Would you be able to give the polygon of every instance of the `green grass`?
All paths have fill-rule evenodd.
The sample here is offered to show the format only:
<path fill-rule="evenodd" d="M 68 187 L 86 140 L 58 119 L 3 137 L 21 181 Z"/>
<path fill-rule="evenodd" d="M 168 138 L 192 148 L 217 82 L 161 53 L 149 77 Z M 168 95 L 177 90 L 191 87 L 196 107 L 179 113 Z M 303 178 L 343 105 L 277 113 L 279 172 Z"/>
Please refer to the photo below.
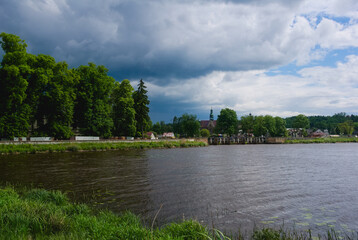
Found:
<path fill-rule="evenodd" d="M 291 140 L 287 140 L 284 142 L 288 144 L 307 143 L 341 143 L 354 142 L 358 142 L 358 138 L 313 138 L 311 139 L 299 139 Z"/>
<path fill-rule="evenodd" d="M 140 149 L 161 148 L 200 147 L 207 146 L 207 144 L 203 142 L 197 141 L 156 141 L 154 142 L 106 142 L 70 143 L 44 144 L 0 144 L 0 154 L 32 153 L 49 152 L 62 152 L 93 151 L 115 150 L 132 149 Z"/>
<path fill-rule="evenodd" d="M 161 228 L 152 229 L 144 226 L 139 217 L 129 212 L 126 212 L 120 215 L 116 215 L 108 211 L 95 211 L 89 208 L 87 205 L 70 203 L 67 196 L 58 191 L 48 191 L 41 189 L 28 189 L 16 190 L 10 186 L 0 188 L 0 239 L 210 239 L 209 234 L 206 228 L 195 221 L 189 220 L 178 223 L 171 223 Z"/>
<path fill-rule="evenodd" d="M 167 240 L 172 239 L 219 239 L 223 240 L 236 239 L 270 240 L 306 240 L 326 239 L 330 240 L 347 239 L 357 239 L 357 234 L 347 235 L 338 235 L 334 230 L 330 230 L 323 236 L 312 237 L 311 231 L 301 231 L 267 228 L 255 229 L 251 235 L 246 236 L 239 234 L 235 237 L 230 238 L 218 230 L 209 230 L 198 222 L 193 220 L 187 220 L 175 223 L 168 223 L 160 228 L 146 227 L 154 224 L 144 224 L 139 217 L 129 212 L 125 212 L 119 215 L 113 213 L 105 210 L 94 210 L 84 204 L 71 203 L 66 195 L 58 191 L 48 191 L 41 189 L 34 189 L 6 186 L 0 188 L 0 239 L 146 239 L 150 240 L 159 239 Z"/>

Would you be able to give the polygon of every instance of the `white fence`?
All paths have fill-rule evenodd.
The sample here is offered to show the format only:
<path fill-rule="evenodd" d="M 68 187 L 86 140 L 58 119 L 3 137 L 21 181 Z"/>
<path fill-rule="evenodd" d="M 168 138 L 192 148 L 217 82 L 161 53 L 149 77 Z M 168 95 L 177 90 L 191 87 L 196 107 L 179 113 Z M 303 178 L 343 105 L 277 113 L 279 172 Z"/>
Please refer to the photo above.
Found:
<path fill-rule="evenodd" d="M 98 136 L 75 136 L 75 140 L 78 141 L 96 141 L 100 140 Z"/>

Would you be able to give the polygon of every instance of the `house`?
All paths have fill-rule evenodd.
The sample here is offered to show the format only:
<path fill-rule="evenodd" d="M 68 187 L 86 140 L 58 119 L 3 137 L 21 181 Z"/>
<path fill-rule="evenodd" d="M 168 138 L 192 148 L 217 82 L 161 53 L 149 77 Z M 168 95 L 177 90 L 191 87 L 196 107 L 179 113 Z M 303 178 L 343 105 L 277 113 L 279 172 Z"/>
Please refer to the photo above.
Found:
<path fill-rule="evenodd" d="M 175 138 L 175 136 L 173 132 L 165 132 L 164 134 L 163 132 L 162 138 Z"/>
<path fill-rule="evenodd" d="M 311 134 L 311 137 L 315 137 L 315 138 L 319 137 L 317 138 L 325 137 L 329 136 L 328 130 L 324 130 L 324 132 L 319 129 L 317 130 Z"/>
<path fill-rule="evenodd" d="M 156 138 L 153 132 L 147 132 L 146 134 L 147 138 L 151 139 L 152 140 L 156 139 Z"/>

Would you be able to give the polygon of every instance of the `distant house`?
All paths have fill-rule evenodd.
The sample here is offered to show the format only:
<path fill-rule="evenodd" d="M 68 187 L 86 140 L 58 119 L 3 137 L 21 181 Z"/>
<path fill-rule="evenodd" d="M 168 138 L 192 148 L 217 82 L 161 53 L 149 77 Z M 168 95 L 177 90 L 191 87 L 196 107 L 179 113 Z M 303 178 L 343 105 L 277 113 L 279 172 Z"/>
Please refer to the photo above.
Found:
<path fill-rule="evenodd" d="M 156 138 L 153 132 L 147 132 L 146 134 L 148 138 L 153 140 L 156 139 Z"/>
<path fill-rule="evenodd" d="M 205 129 L 210 130 L 208 131 L 212 134 L 214 130 L 215 126 L 216 127 L 217 122 L 218 121 L 214 120 L 213 110 L 211 108 L 210 115 L 210 120 L 201 120 L 200 123 L 200 129 Z"/>
<path fill-rule="evenodd" d="M 319 138 L 322 137 L 327 137 L 329 135 L 327 130 L 324 131 L 324 132 L 319 129 L 317 130 L 311 134 L 311 137 Z"/>
<path fill-rule="evenodd" d="M 162 138 L 175 138 L 175 136 L 173 132 L 165 132 L 164 134 L 163 132 Z"/>

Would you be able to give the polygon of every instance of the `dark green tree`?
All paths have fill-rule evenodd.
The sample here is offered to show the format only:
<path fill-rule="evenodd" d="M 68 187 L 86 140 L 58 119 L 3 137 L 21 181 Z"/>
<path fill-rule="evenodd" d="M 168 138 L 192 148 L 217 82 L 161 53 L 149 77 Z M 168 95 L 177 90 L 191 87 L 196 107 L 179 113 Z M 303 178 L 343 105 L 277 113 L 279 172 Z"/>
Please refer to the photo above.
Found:
<path fill-rule="evenodd" d="M 254 116 L 253 116 L 250 114 L 246 116 L 242 116 L 240 122 L 242 131 L 245 133 L 253 133 L 254 121 Z"/>
<path fill-rule="evenodd" d="M 111 130 L 113 126 L 113 122 L 111 116 L 111 112 L 110 95 L 112 91 L 115 80 L 111 77 L 107 75 L 108 71 L 103 65 L 97 66 L 93 63 L 89 63 L 88 66 L 80 66 L 76 71 L 80 78 L 79 82 L 76 87 L 77 93 L 74 116 L 74 128 L 78 128 L 81 133 L 85 135 L 93 135 L 107 138 L 111 136 Z"/>
<path fill-rule="evenodd" d="M 144 132 L 151 128 L 150 127 L 149 107 L 148 106 L 150 102 L 148 98 L 147 93 L 146 86 L 144 85 L 144 81 L 141 79 L 138 85 L 138 89 L 134 92 L 133 96 L 134 102 L 134 108 L 136 113 L 136 117 L 135 117 L 137 125 L 136 128 L 138 132 L 139 130 L 139 135 L 137 132 L 137 135 L 144 136 Z"/>
<path fill-rule="evenodd" d="M 186 137 L 198 137 L 200 133 L 200 124 L 198 120 L 196 115 L 189 114 L 185 113 L 180 118 L 180 122 L 182 131 L 180 134 Z"/>
<path fill-rule="evenodd" d="M 287 135 L 286 123 L 284 119 L 280 117 L 275 117 L 275 127 L 276 131 L 274 136 L 277 137 L 286 137 Z"/>
<path fill-rule="evenodd" d="M 218 114 L 217 122 L 215 130 L 217 133 L 228 134 L 228 135 L 237 134 L 238 132 L 238 120 L 236 112 L 234 110 L 227 108 L 221 110 L 219 116 Z"/>
<path fill-rule="evenodd" d="M 28 86 L 28 82 L 27 80 L 31 70 L 27 63 L 28 55 L 26 51 L 27 44 L 17 36 L 12 34 L 3 33 L 0 34 L 1 39 L 0 43 L 4 53 L 0 67 L 0 137 L 6 138 L 10 138 L 23 136 L 27 136 L 30 124 L 30 119 L 31 107 L 26 102 L 26 91 Z"/>
<path fill-rule="evenodd" d="M 115 83 L 113 91 L 111 96 L 112 100 L 112 113 L 114 125 L 114 129 L 113 133 L 117 136 L 134 136 L 136 133 L 136 126 L 134 105 L 134 101 L 132 96 L 134 89 L 130 84 L 129 80 L 123 80 L 121 83 L 117 82 Z"/>
<path fill-rule="evenodd" d="M 299 114 L 295 119 L 293 123 L 293 128 L 297 128 L 298 130 L 298 128 L 307 129 L 310 127 L 310 123 L 308 118 L 304 115 L 303 114 Z"/>
<path fill-rule="evenodd" d="M 200 136 L 203 137 L 210 137 L 210 131 L 207 129 L 201 129 L 200 132 Z"/>
<path fill-rule="evenodd" d="M 273 118 L 273 117 L 269 115 L 265 115 L 264 118 L 264 124 L 267 130 L 267 134 L 268 132 L 269 136 L 274 137 L 276 136 L 276 127 L 275 118 Z"/>
<path fill-rule="evenodd" d="M 256 119 L 255 120 L 253 128 L 253 132 L 256 137 L 263 136 L 265 136 L 267 134 L 268 130 L 265 123 L 265 117 L 263 116 L 258 116 L 254 118 Z"/>

